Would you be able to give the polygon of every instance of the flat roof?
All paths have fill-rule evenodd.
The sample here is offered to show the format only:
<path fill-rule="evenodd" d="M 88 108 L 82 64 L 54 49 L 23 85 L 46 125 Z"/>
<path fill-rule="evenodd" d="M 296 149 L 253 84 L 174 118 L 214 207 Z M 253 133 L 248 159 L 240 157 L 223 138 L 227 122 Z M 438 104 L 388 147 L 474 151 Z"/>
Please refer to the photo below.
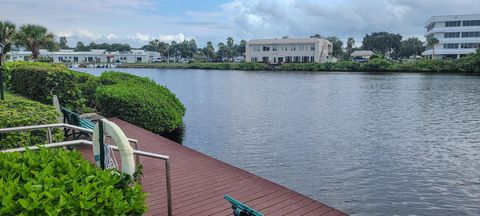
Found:
<path fill-rule="evenodd" d="M 462 15 L 443 15 L 433 16 L 430 18 L 425 22 L 425 26 L 427 26 L 431 23 L 433 22 L 450 21 L 470 20 L 476 20 L 476 19 L 480 20 L 480 14 L 464 14 Z"/>
<path fill-rule="evenodd" d="M 273 44 L 295 44 L 310 43 L 323 42 L 327 42 L 331 44 L 331 42 L 325 39 L 321 38 L 276 38 L 274 39 L 253 39 L 249 41 L 248 42 L 249 45 L 254 45 Z"/>

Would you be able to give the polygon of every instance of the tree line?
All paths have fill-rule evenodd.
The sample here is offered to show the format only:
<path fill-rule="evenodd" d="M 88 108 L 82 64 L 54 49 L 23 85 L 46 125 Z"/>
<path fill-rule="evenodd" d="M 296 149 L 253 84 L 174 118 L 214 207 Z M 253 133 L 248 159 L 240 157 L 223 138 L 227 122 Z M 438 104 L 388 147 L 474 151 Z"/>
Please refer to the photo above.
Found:
<path fill-rule="evenodd" d="M 333 43 L 333 51 L 332 55 L 340 59 L 349 59 L 352 52 L 359 49 L 370 50 L 383 56 L 389 56 L 393 58 L 407 58 L 411 56 L 421 55 L 425 48 L 422 41 L 415 37 L 404 39 L 401 35 L 387 32 L 372 32 L 374 33 L 364 35 L 361 46 L 355 47 L 355 40 L 351 37 L 347 39 L 346 44 L 336 36 L 324 37 Z M 232 61 L 237 56 L 244 55 L 246 48 L 246 40 L 240 40 L 237 44 L 232 37 L 228 37 L 225 42 L 221 42 L 214 46 L 212 42 L 207 42 L 203 48 L 199 48 L 196 41 L 192 39 L 179 42 L 173 41 L 171 43 L 160 41 L 156 39 L 141 47 L 143 50 L 159 52 L 165 58 L 178 60 L 183 58 L 190 59 L 197 57 L 206 61 Z M 0 40 L 5 46 L 5 52 L 8 52 L 13 46 L 22 47 L 28 50 L 32 51 L 32 59 L 37 59 L 39 54 L 39 49 L 47 49 L 51 51 L 55 51 L 61 49 L 73 49 L 68 46 L 66 37 L 60 37 L 58 43 L 55 39 L 55 35 L 42 25 L 26 24 L 22 25 L 17 29 L 15 24 L 7 21 L 0 21 Z M 108 51 L 113 51 L 126 52 L 132 49 L 129 44 L 113 43 L 114 44 L 92 42 L 87 45 L 80 41 L 72 48 L 76 51 L 89 51 L 93 49 L 104 49 Z M 431 37 L 427 39 L 427 46 L 432 47 L 438 43 L 438 39 Z M 311 36 L 312 37 L 323 38 L 319 33 Z"/>
<path fill-rule="evenodd" d="M 336 36 L 324 37 L 333 44 L 333 56 L 343 60 L 349 59 L 352 52 L 356 50 L 370 50 L 383 56 L 389 56 L 393 58 L 407 58 L 413 56 L 420 55 L 426 49 L 422 41 L 416 37 L 412 37 L 405 39 L 399 34 L 396 34 L 382 31 L 384 32 L 374 32 L 370 34 L 366 34 L 363 38 L 361 46 L 355 48 L 355 40 L 353 37 L 349 37 L 346 42 L 346 46 L 344 48 L 344 42 Z M 312 37 L 322 38 L 320 34 L 316 34 L 311 36 Z M 428 46 L 438 43 L 438 39 L 437 42 L 432 44 L 428 42 Z"/>

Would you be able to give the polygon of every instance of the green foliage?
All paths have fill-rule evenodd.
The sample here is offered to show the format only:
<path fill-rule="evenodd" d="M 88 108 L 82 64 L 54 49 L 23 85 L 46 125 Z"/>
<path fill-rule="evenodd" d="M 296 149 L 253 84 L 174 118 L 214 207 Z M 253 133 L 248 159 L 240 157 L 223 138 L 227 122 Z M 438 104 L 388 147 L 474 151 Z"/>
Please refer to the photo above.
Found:
<path fill-rule="evenodd" d="M 172 92 L 170 92 L 166 87 L 158 85 L 153 81 L 147 78 L 143 78 L 126 73 L 116 72 L 104 72 L 100 77 L 101 86 L 97 88 L 96 97 L 97 107 L 106 117 L 117 116 L 136 125 L 156 133 L 162 134 L 170 132 L 182 125 L 182 118 L 185 113 L 185 108 Z"/>
<path fill-rule="evenodd" d="M 360 69 L 362 71 L 375 71 L 373 72 L 382 71 L 387 71 L 387 70 L 392 63 L 391 62 L 384 59 L 378 58 L 374 58 L 376 59 L 372 59 L 365 63 L 361 64 Z"/>
<path fill-rule="evenodd" d="M 368 34 L 363 38 L 362 45 L 363 49 L 370 50 L 384 54 L 391 51 L 398 52 L 399 48 L 400 49 L 402 37 L 402 35 L 385 32 L 372 32 L 374 33 Z"/>
<path fill-rule="evenodd" d="M 23 126 L 46 124 L 57 123 L 58 114 L 53 107 L 36 102 L 17 96 L 10 94 L 6 94 L 6 100 L 0 103 L 0 128 L 16 127 Z M 46 137 L 46 130 L 40 130 L 38 131 L 16 132 L 0 134 L 0 149 L 6 149 L 15 148 L 40 144 L 45 144 L 47 140 Z M 53 130 L 53 141 L 63 141 L 63 133 L 59 130 Z"/>
<path fill-rule="evenodd" d="M 45 103 L 51 103 L 52 94 L 58 96 L 61 104 L 67 107 L 78 110 L 84 109 L 85 103 L 90 106 L 93 100 L 93 96 L 96 86 L 95 77 L 86 73 L 78 72 L 67 69 L 64 65 L 41 63 L 20 63 L 16 62 L 10 64 L 7 70 L 8 71 L 11 90 L 29 98 Z"/>
<path fill-rule="evenodd" d="M 333 64 L 331 70 L 336 71 L 358 71 L 360 68 L 361 64 L 357 62 L 353 61 L 343 61 Z"/>
<path fill-rule="evenodd" d="M 83 159 L 80 153 L 76 151 L 68 151 L 61 149 L 41 149 L 37 151 L 27 151 L 23 153 L 0 153 L 0 202 L 0 215 L 141 215 L 147 211 L 145 203 L 146 193 L 142 191 L 142 187 L 131 181 L 130 175 L 122 174 L 115 170 L 102 170 L 95 167 L 87 161 Z"/>
<path fill-rule="evenodd" d="M 324 65 L 319 63 L 285 63 L 280 66 L 280 70 L 291 71 L 324 71 L 325 69 Z"/>
<path fill-rule="evenodd" d="M 265 70 L 267 69 L 265 64 L 261 63 L 250 62 L 236 63 L 224 62 L 220 63 L 206 62 L 193 62 L 188 64 L 182 63 L 137 63 L 123 64 L 119 67 L 128 68 L 158 68 L 181 69 L 202 69 L 223 70 Z"/>

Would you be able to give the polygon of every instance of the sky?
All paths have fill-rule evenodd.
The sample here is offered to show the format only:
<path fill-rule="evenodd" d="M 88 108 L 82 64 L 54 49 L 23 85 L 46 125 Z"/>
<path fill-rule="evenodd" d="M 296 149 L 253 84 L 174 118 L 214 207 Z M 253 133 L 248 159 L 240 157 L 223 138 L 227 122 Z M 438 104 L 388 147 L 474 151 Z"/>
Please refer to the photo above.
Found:
<path fill-rule="evenodd" d="M 216 44 L 223 41 L 231 35 L 237 42 L 242 39 L 293 37 L 308 37 L 317 33 L 323 36 L 337 36 L 344 41 L 349 37 L 355 38 L 357 46 L 361 45 L 362 37 L 372 32 L 383 31 L 398 33 L 406 37 L 416 36 L 423 40 L 425 21 L 435 15 L 470 14 L 480 13 L 480 0 L 312 0 L 0 0 L 0 20 L 8 20 L 19 25 L 27 23 L 40 24 L 49 28 L 57 37 L 66 36 L 71 46 L 78 41 L 88 42 L 127 43 L 138 48 L 154 38 L 165 42 L 195 39 L 199 47 L 203 47 L 208 40 Z"/>

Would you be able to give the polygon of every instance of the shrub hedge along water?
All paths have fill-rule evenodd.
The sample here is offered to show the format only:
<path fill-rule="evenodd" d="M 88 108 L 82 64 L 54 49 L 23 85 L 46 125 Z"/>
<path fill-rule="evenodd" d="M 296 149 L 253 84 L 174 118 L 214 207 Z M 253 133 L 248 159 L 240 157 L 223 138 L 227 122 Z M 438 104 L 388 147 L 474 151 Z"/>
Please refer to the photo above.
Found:
<path fill-rule="evenodd" d="M 58 95 L 61 105 L 71 108 L 71 109 L 82 110 L 85 105 L 93 105 L 93 99 L 92 94 L 94 94 L 96 88 L 95 83 L 96 78 L 92 75 L 86 73 L 78 72 L 67 69 L 64 65 L 34 62 L 36 63 L 16 63 L 7 64 L 8 82 L 12 91 L 13 91 L 29 98 L 45 103 L 51 103 L 51 94 Z"/>
<path fill-rule="evenodd" d="M 0 153 L 0 207 L 0 215 L 141 215 L 146 212 L 145 199 L 146 193 L 142 192 L 141 186 L 131 181 L 131 177 L 113 170 L 100 170 L 82 158 L 80 153 L 76 151 L 68 151 L 61 149 L 41 149 L 37 151 L 27 151 L 23 153 Z"/>
<path fill-rule="evenodd" d="M 125 120 L 155 133 L 161 134 L 170 132 L 182 125 L 182 118 L 185 113 L 185 108 L 172 92 L 163 86 L 157 84 L 153 81 L 147 78 L 143 78 L 130 74 L 118 72 L 104 72 L 100 77 L 100 82 L 103 84 L 96 89 L 96 98 L 97 108 L 106 116 L 119 116 Z"/>
<path fill-rule="evenodd" d="M 23 126 L 45 124 L 57 123 L 57 113 L 53 107 L 12 95 L 8 94 L 5 101 L 0 101 L 0 128 L 14 127 Z M 0 134 L 0 149 L 8 149 L 34 145 L 37 144 L 45 144 L 47 140 L 46 137 L 46 130 L 38 130 L 40 131 L 15 132 Z M 58 130 L 53 130 L 53 141 L 63 141 L 63 131 L 56 129 Z"/>

